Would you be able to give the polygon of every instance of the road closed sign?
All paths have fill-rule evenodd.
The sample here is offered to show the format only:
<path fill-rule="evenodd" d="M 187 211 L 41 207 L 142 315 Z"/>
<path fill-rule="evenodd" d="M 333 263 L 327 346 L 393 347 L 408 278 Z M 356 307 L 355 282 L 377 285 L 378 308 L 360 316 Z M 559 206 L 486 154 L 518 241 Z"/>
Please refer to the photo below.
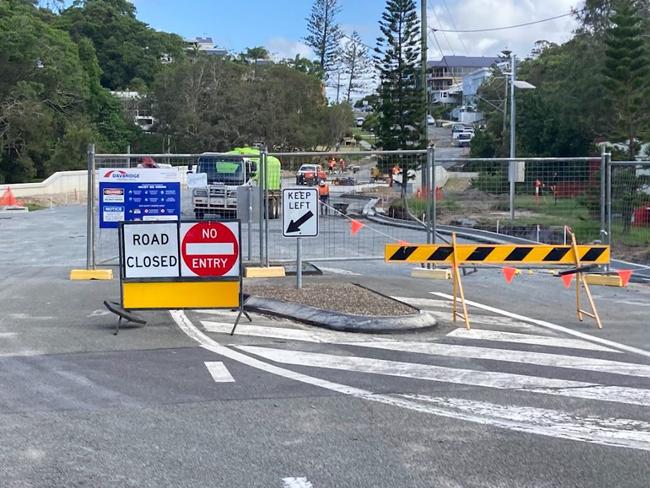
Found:
<path fill-rule="evenodd" d="M 125 225 L 123 235 L 124 257 L 124 278 L 171 278 L 179 276 L 178 240 L 177 223 L 148 223 L 135 225 Z"/>
<path fill-rule="evenodd" d="M 288 189 L 283 189 L 283 237 L 314 237 L 318 236 L 318 217 L 319 211 L 318 207 L 319 201 L 318 194 L 318 190 L 314 188 L 292 188 Z"/>
<path fill-rule="evenodd" d="M 210 222 L 186 223 L 180 223 L 180 239 L 181 277 L 202 277 L 217 276 L 224 277 L 240 275 L 240 263 L 239 222 L 224 222 L 208 221 Z"/>

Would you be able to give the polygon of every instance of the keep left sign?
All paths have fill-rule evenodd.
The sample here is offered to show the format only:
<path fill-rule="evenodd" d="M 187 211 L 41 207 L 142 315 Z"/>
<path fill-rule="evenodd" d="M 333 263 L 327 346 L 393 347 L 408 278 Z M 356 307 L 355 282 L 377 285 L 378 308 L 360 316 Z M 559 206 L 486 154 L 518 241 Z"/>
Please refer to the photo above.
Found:
<path fill-rule="evenodd" d="M 206 221 L 207 222 L 189 223 L 181 222 L 180 227 L 181 244 L 180 248 L 181 260 L 181 277 L 240 276 L 240 257 L 239 222 L 228 222 Z"/>

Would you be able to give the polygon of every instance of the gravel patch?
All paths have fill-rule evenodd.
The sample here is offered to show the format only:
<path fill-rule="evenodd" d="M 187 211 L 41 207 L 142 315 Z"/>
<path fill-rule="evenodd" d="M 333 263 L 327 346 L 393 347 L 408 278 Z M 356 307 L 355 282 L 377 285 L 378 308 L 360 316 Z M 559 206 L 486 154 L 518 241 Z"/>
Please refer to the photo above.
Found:
<path fill-rule="evenodd" d="M 276 284 L 245 284 L 244 292 L 250 295 L 306 305 L 330 311 L 365 316 L 403 316 L 412 315 L 418 312 L 416 308 L 381 295 L 365 288 L 348 283 L 333 284 L 303 285 L 302 289 L 296 289 L 295 286 Z"/>

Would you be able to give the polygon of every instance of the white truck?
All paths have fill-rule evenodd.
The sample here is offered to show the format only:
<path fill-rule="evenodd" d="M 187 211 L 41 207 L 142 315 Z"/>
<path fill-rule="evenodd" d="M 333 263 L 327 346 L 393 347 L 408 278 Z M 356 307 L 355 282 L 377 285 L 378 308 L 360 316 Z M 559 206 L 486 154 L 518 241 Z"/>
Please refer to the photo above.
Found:
<path fill-rule="evenodd" d="M 207 186 L 192 189 L 192 203 L 195 219 L 203 219 L 207 213 L 225 217 L 234 217 L 237 213 L 237 207 L 238 189 L 242 187 L 258 187 L 258 177 L 259 151 L 251 148 L 238 148 L 225 154 L 217 153 L 203 153 L 198 159 L 196 167 L 193 172 L 206 174 Z M 267 180 L 269 218 L 275 219 L 279 217 L 280 209 L 280 180 L 281 167 L 279 159 L 267 155 L 267 163 L 266 182 Z M 194 169 L 190 165 L 189 172 Z"/>

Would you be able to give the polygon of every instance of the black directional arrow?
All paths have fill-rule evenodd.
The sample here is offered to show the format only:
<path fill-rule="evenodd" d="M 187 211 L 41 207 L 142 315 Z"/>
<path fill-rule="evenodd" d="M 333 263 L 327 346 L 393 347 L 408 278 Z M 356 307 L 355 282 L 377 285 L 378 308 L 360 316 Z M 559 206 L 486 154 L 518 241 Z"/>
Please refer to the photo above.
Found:
<path fill-rule="evenodd" d="M 285 233 L 292 233 L 300 231 L 300 226 L 309 220 L 315 215 L 311 212 L 313 211 L 309 211 L 301 217 L 295 221 L 291 220 Z"/>

